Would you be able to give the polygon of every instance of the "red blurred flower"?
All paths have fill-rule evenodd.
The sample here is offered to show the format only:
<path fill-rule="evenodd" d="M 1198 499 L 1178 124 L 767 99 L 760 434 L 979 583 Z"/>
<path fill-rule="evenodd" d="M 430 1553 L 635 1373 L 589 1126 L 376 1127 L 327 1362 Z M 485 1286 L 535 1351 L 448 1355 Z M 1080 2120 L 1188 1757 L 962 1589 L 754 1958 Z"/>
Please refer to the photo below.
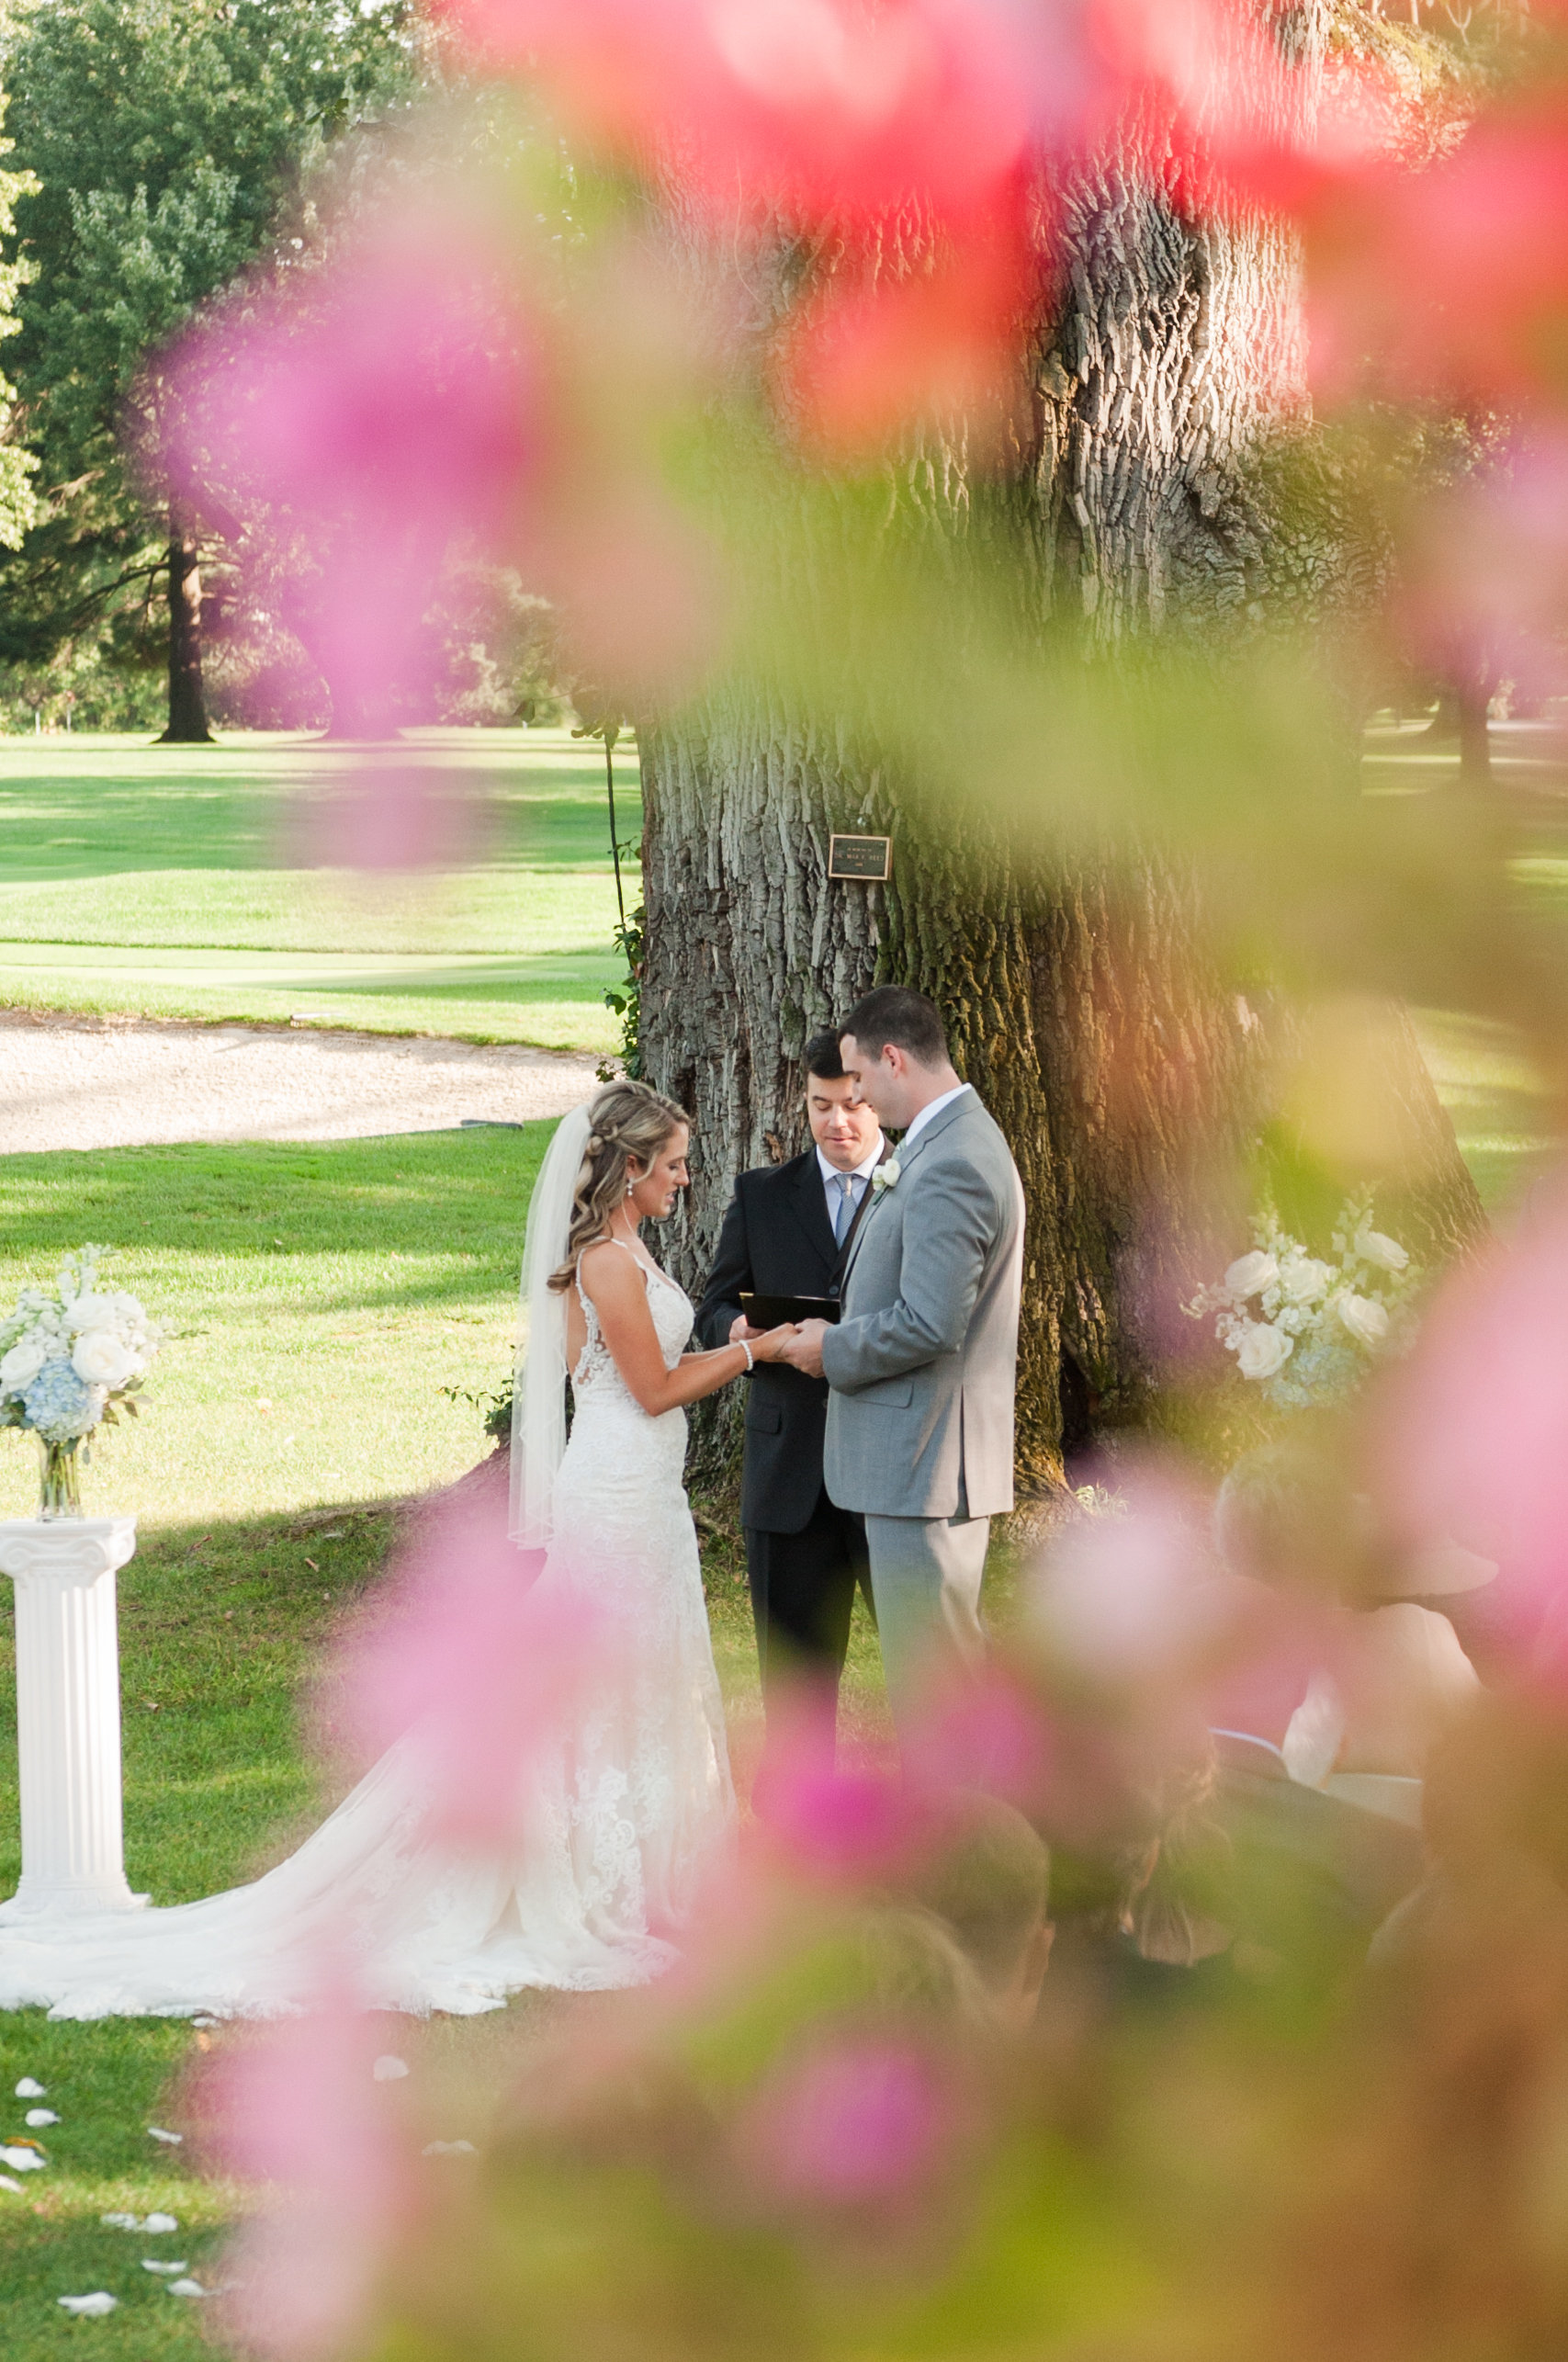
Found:
<path fill-rule="evenodd" d="M 1006 399 L 1030 321 L 1049 296 L 1054 266 L 1044 212 L 1045 167 L 1069 165 L 1113 131 L 1123 157 L 1139 150 L 1150 181 L 1189 197 L 1217 161 L 1278 140 L 1301 109 L 1297 79 L 1248 0 L 446 0 L 446 14 L 479 50 L 514 70 L 542 78 L 586 135 L 646 170 L 680 182 L 686 199 L 727 225 L 734 217 L 819 238 L 829 266 L 809 284 L 779 363 L 788 412 L 812 439 L 853 450 L 875 444 L 915 416 L 984 409 Z"/>
<path fill-rule="evenodd" d="M 1496 108 L 1478 119 L 1455 152 L 1420 173 L 1384 167 L 1351 175 L 1325 191 L 1308 214 L 1310 310 L 1314 380 L 1336 397 L 1366 388 L 1482 402 L 1562 394 L 1568 377 L 1568 100 L 1556 96 Z"/>

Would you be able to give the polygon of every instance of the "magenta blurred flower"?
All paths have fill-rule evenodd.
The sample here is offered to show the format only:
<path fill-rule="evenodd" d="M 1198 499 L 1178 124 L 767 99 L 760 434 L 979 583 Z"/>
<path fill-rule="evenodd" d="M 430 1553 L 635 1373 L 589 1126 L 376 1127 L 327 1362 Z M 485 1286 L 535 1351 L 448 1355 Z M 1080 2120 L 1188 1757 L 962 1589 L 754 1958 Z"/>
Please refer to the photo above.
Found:
<path fill-rule="evenodd" d="M 829 1880 L 852 1882 L 891 1870 L 919 1845 L 926 1829 L 923 1813 L 897 1774 L 869 1766 L 845 1766 L 837 1761 L 831 1713 L 826 1715 L 804 1694 L 793 1713 L 773 1712 L 765 1757 L 754 1783 L 752 1806 L 773 1846 L 795 1866 Z"/>
<path fill-rule="evenodd" d="M 383 2260 L 412 2219 L 417 2187 L 397 2103 L 375 2075 L 375 2058 L 385 2038 L 376 2020 L 328 1988 L 318 2010 L 277 2023 L 224 2056 L 204 2078 L 197 2103 L 210 2128 L 212 2154 L 227 2172 L 266 2187 L 266 2195 L 226 2255 L 224 2320 L 243 2349 L 283 2362 L 313 2362 L 355 2344 Z"/>
<path fill-rule="evenodd" d="M 543 1577 L 506 1536 L 504 1496 L 438 1513 L 402 1567 L 387 1603 L 350 1641 L 340 1675 L 342 1731 L 357 1751 L 372 1760 L 400 1739 L 418 1746 L 429 1791 L 431 1833 L 488 1849 L 507 1849 L 528 1825 L 531 1775 L 580 1726 L 593 1699 L 616 1679 L 616 1644 L 602 1615 L 559 1561 Z"/>
<path fill-rule="evenodd" d="M 1390 1374 L 1372 1434 L 1368 1482 L 1380 1494 L 1397 1538 L 1410 1549 L 1452 1542 L 1498 1563 L 1500 1596 L 1521 1659 L 1547 1629 L 1559 1674 L 1568 1671 L 1568 1204 L 1560 1193 L 1555 1203 L 1512 1239 L 1466 1261 L 1439 1291 L 1408 1362 Z"/>
<path fill-rule="evenodd" d="M 903 1743 L 906 1775 L 911 1791 L 938 1814 L 954 1791 L 981 1789 L 1021 1806 L 1048 1795 L 1060 1762 L 1056 1736 L 1042 1701 L 1031 1694 L 1006 1667 L 994 1659 L 968 1676 L 945 1676 L 927 1696 Z"/>
<path fill-rule="evenodd" d="M 885 2203 L 915 2194 L 942 2162 L 958 2120 L 953 2094 L 935 2058 L 915 2043 L 872 2038 L 824 2041 L 780 2068 L 756 2096 L 741 2129 L 741 2145 L 761 2182 L 789 2199 L 813 2206 L 862 2206 Z"/>
<path fill-rule="evenodd" d="M 545 429 L 536 345 L 502 258 L 478 224 L 425 213 L 384 219 L 324 265 L 240 291 L 192 327 L 158 365 L 165 383 L 160 469 L 183 502 L 271 574 L 281 616 L 307 648 L 333 692 L 334 729 L 355 735 L 386 735 L 404 696 L 428 690 L 432 659 L 422 627 L 454 546 L 502 557 L 523 545 Z"/>

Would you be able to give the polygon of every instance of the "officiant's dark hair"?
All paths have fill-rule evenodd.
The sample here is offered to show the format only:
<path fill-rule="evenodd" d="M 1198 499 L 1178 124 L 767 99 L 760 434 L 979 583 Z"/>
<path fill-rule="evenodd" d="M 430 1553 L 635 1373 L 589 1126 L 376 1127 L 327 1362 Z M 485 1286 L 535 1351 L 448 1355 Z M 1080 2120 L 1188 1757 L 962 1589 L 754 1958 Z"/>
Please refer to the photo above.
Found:
<path fill-rule="evenodd" d="M 875 1060 L 890 1042 L 924 1066 L 937 1066 L 949 1057 L 943 1020 L 934 1001 L 907 987 L 890 985 L 874 988 L 853 1005 L 840 1026 L 840 1034 L 852 1034 L 861 1049 Z"/>
<path fill-rule="evenodd" d="M 807 1042 L 803 1055 L 803 1064 L 807 1077 L 826 1080 L 840 1080 L 844 1075 L 840 1054 L 840 1034 L 838 1028 L 829 1028 L 818 1032 Z"/>

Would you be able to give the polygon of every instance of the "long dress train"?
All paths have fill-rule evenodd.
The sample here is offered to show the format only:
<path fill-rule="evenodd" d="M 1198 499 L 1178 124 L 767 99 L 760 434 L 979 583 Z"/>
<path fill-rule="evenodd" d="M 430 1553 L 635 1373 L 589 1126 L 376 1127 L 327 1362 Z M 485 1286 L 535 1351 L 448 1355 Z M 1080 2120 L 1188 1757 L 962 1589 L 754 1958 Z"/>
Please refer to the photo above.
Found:
<path fill-rule="evenodd" d="M 537 1581 L 587 1592 L 623 1644 L 594 1708 L 536 1770 L 528 1838 L 513 1862 L 482 1863 L 429 1837 L 416 1734 L 393 1746 L 320 1828 L 286 1861 L 253 1883 L 183 1906 L 0 1926 L 0 2007 L 45 2005 L 57 2019 L 147 2014 L 271 2017 L 309 2005 L 324 1963 L 343 1952 L 367 2007 L 470 2014 L 496 2007 L 519 1988 L 608 1989 L 648 1981 L 670 1962 L 700 1873 L 734 1823 L 734 1800 L 693 1520 L 682 1483 L 687 1423 L 680 1408 L 650 1418 L 626 1391 L 586 1298 L 587 1342 L 573 1375 L 576 1418 L 555 1486 L 554 1540 Z M 674 1368 L 691 1336 L 694 1308 L 673 1281 L 644 1264 L 651 1314 L 667 1367 Z"/>

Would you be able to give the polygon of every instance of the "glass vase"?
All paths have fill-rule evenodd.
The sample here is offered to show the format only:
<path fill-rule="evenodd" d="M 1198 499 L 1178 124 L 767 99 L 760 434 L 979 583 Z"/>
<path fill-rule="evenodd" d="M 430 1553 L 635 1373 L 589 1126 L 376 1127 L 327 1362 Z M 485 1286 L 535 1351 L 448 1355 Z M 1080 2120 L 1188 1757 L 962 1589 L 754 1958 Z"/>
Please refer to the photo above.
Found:
<path fill-rule="evenodd" d="M 39 1519 L 46 1520 L 83 1518 L 80 1468 L 82 1438 L 54 1444 L 39 1438 L 41 1455 Z"/>

